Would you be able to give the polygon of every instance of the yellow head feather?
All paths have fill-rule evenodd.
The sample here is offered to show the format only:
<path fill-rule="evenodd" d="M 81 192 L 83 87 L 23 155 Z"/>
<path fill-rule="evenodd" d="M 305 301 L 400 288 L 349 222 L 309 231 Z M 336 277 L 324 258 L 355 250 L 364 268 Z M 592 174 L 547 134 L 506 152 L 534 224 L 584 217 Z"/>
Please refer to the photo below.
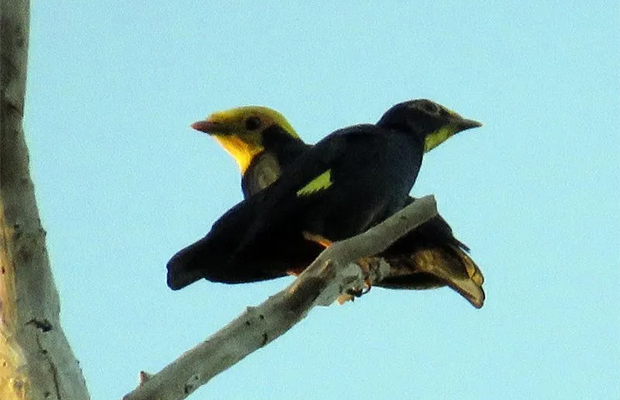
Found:
<path fill-rule="evenodd" d="M 289 135 L 295 138 L 300 138 L 290 123 L 286 120 L 282 114 L 270 108 L 257 106 L 247 106 L 216 112 L 210 115 L 207 120 L 208 121 L 222 127 L 220 132 L 215 129 L 209 133 L 214 137 L 235 160 L 239 166 L 242 174 L 246 171 L 255 156 L 263 152 L 264 148 L 262 144 L 263 132 L 270 126 L 277 125 L 284 129 Z M 249 129 L 247 123 L 249 118 L 256 118 L 260 123 L 258 127 L 254 129 Z"/>
<path fill-rule="evenodd" d="M 433 132 L 426 137 L 425 142 L 425 152 L 428 152 L 441 144 L 454 135 L 463 129 L 455 124 L 448 124 Z M 441 106 L 450 116 L 457 118 L 462 118 L 459 114 L 445 107 Z"/>

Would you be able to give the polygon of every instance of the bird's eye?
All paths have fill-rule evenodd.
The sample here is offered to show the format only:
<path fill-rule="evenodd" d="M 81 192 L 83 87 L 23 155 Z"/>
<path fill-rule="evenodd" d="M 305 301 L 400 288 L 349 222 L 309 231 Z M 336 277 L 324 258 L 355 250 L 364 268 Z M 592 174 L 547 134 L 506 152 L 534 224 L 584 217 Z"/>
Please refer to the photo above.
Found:
<path fill-rule="evenodd" d="M 245 121 L 245 125 L 246 129 L 250 130 L 250 131 L 258 129 L 261 125 L 261 119 L 257 117 L 253 116 L 248 118 Z"/>
<path fill-rule="evenodd" d="M 425 102 L 422 107 L 423 107 L 424 111 L 425 111 L 430 114 L 435 114 L 439 113 L 439 109 L 437 105 L 431 102 Z"/>

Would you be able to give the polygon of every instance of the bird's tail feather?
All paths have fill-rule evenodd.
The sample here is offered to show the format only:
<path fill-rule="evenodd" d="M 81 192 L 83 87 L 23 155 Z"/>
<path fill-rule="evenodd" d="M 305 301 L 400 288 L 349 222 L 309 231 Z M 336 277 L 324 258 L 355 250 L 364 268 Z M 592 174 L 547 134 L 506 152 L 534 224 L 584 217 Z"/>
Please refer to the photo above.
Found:
<path fill-rule="evenodd" d="M 389 275 L 379 282 L 375 282 L 375 286 L 397 289 L 427 289 L 448 286 L 459 293 L 476 308 L 480 308 L 484 305 L 485 295 L 482 285 L 484 280 L 481 270 L 462 248 L 453 244 L 446 247 L 421 247 L 405 257 L 399 256 L 386 259 L 391 266 Z"/>
<path fill-rule="evenodd" d="M 189 246 L 176 253 L 167 264 L 167 283 L 170 288 L 174 290 L 182 289 L 190 284 L 199 280 L 205 276 L 204 267 L 208 260 L 206 248 L 205 237 Z"/>

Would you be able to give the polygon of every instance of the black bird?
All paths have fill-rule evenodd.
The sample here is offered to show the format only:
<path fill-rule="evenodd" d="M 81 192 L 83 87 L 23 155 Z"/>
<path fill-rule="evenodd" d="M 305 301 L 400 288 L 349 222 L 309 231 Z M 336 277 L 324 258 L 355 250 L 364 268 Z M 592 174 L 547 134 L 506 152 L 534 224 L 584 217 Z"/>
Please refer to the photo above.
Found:
<path fill-rule="evenodd" d="M 311 148 L 293 135 L 295 145 L 280 147 L 297 156 L 284 170 L 282 177 L 271 186 L 240 203 L 221 218 L 206 237 L 176 254 L 168 264 L 168 283 L 171 288 L 178 289 L 203 277 L 216 282 L 239 283 L 275 278 L 290 272 L 303 270 L 323 248 L 315 242 L 341 240 L 364 231 L 399 210 L 412 199 L 407 195 L 417 176 L 425 149 L 436 146 L 457 132 L 480 125 L 428 100 L 417 100 L 399 104 L 388 110 L 376 125 L 358 125 L 335 132 Z M 394 274 L 378 284 L 386 287 L 409 288 L 440 286 L 459 274 L 466 280 L 471 279 L 477 271 L 480 285 L 482 277 L 474 263 L 462 251 L 467 248 L 453 237 L 450 227 L 439 216 L 438 223 L 426 224 L 399 241 L 383 255 L 394 265 Z M 247 186 L 246 172 L 264 150 L 264 127 L 250 139 L 239 140 L 239 124 L 235 130 L 214 120 L 195 124 L 196 129 L 212 131 L 239 163 Z M 244 128 L 260 127 L 260 120 L 244 118 Z M 286 130 L 284 134 L 271 134 L 286 142 Z M 412 275 L 416 263 L 426 265 Z M 458 264 L 455 268 L 444 268 L 442 264 Z M 476 306 L 482 306 L 483 293 L 477 304 L 468 298 Z"/>

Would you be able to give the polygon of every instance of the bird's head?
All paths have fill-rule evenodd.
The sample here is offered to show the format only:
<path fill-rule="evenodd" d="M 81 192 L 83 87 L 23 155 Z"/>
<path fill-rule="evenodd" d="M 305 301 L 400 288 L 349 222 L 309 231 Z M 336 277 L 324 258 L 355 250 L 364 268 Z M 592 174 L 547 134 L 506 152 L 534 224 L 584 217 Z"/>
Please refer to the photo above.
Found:
<path fill-rule="evenodd" d="M 213 113 L 207 119 L 193 123 L 192 128 L 213 136 L 236 161 L 243 175 L 251 163 L 253 158 L 264 150 L 263 141 L 265 132 L 269 127 L 278 126 L 291 137 L 298 138 L 297 133 L 285 118 L 278 112 L 267 107 L 247 106 Z"/>
<path fill-rule="evenodd" d="M 428 152 L 448 139 L 455 134 L 464 130 L 481 126 L 481 123 L 473 120 L 463 118 L 458 114 L 438 104 L 426 99 L 418 99 L 397 104 L 388 110 L 381 118 L 377 125 L 389 128 L 411 132 L 419 136 L 425 142 L 425 152 Z"/>

